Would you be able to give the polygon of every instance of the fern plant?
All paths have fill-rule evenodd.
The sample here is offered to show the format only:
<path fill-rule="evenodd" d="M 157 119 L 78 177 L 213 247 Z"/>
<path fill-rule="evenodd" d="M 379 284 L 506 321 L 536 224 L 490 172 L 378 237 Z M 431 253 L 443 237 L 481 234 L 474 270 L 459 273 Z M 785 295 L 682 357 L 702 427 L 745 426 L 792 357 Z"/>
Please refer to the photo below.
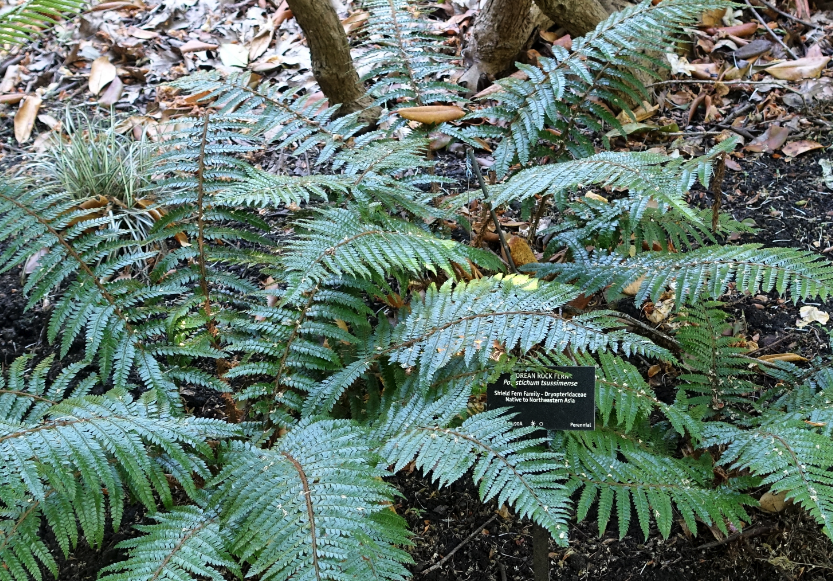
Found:
<path fill-rule="evenodd" d="M 734 145 L 729 141 L 691 161 L 651 154 L 568 152 L 567 136 L 596 127 L 572 111 L 609 121 L 595 103 L 639 87 L 622 67 L 645 61 L 641 52 L 665 46 L 656 35 L 640 40 L 654 22 L 677 31 L 714 3 L 641 4 L 604 23 L 572 52 L 527 73 L 517 119 L 494 131 L 505 168 L 539 142 L 543 122 L 557 124 L 565 140 L 556 162 L 519 170 L 490 191 L 440 195 L 428 191 L 444 178 L 432 174 L 423 137 L 368 129 L 297 91 L 253 85 L 250 77 L 199 75 L 176 83 L 211 106 L 202 117 L 178 121 L 153 163 L 154 193 L 168 212 L 154 223 L 141 250 L 130 250 L 119 228 L 76 205 L 70 193 L 13 180 L 0 185 L 1 266 L 6 272 L 41 252 L 40 268 L 26 282 L 31 305 L 52 297 L 48 339 L 59 343 L 58 360 L 74 355 L 77 364 L 25 357 L 12 363 L 0 388 L 0 549 L 2 581 L 40 579 L 57 564 L 38 534 L 49 526 L 65 554 L 83 537 L 100 547 L 106 521 L 118 525 L 126 502 L 141 503 L 149 514 L 134 538 L 120 544 L 128 558 L 103 569 L 102 579 L 218 579 L 244 575 L 267 579 L 405 579 L 411 534 L 391 506 L 397 494 L 387 477 L 412 462 L 441 487 L 471 476 L 482 500 L 500 502 L 549 531 L 557 545 L 567 546 L 570 517 L 584 518 L 596 505 L 600 533 L 615 519 L 622 537 L 635 522 L 645 534 L 669 535 L 678 514 L 696 534 L 699 521 L 718 530 L 745 526 L 759 486 L 785 490 L 830 532 L 830 375 L 821 359 L 810 369 L 754 361 L 724 330 L 728 317 L 715 302 L 732 289 L 789 294 L 795 301 L 830 295 L 832 271 L 826 263 L 798 250 L 722 245 L 724 234 L 746 228 L 726 215 L 714 222 L 685 200 L 696 180 L 707 187 L 714 162 Z M 506 408 L 471 414 L 469 399 L 503 372 L 585 364 L 597 367 L 597 431 L 545 434 L 514 426 Z M 512 274 L 497 254 L 461 243 L 448 226 L 465 203 L 522 204 L 537 197 L 551 198 L 557 208 L 545 257 L 559 251 L 562 262 L 534 263 Z M 390 76 L 373 85 L 379 100 L 453 100 L 454 88 L 439 98 L 442 59 L 423 36 L 424 22 L 402 2 L 374 2 L 367 43 L 378 55 L 396 52 Z M 276 176 L 245 161 L 264 146 L 284 155 L 311 156 L 327 175 Z M 674 325 L 659 331 L 616 309 L 623 293 L 637 301 L 674 300 Z M 188 393 L 197 388 L 218 394 L 226 403 L 225 421 L 197 418 L 189 411 Z M 646 360 L 676 378 L 676 397 L 660 397 L 644 377 Z M 278 230 L 261 216 L 275 207 L 295 208 L 286 222 Z M 560 98 L 536 119 L 538 92 L 558 89 Z M 575 308 L 580 294 L 597 293 L 605 307 Z M 178 246 L 155 244 L 178 234 L 186 241 Z M 607 196 L 583 197 L 583 187 L 604 190 Z M 450 126 L 468 141 L 478 136 Z M 147 278 L 133 276 L 141 262 Z"/>
<path fill-rule="evenodd" d="M 8 6 L 0 12 L 0 43 L 15 45 L 23 44 L 35 37 L 44 29 L 53 25 L 63 18 L 78 14 L 87 4 L 86 0 L 27 0 L 14 6 Z"/>

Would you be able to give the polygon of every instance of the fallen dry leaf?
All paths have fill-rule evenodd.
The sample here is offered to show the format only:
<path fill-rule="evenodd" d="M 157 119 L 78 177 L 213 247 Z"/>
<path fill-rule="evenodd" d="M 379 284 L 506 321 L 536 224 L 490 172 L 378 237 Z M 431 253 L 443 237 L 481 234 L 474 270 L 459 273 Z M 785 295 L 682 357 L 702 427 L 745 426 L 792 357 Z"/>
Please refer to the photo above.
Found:
<path fill-rule="evenodd" d="M 789 128 L 785 127 L 780 127 L 778 124 L 774 123 L 762 134 L 757 137 L 747 145 L 744 149 L 753 152 L 763 152 L 772 153 L 781 148 L 786 141 L 789 134 Z"/>
<path fill-rule="evenodd" d="M 160 38 L 161 35 L 155 31 L 142 29 L 134 27 L 128 28 L 128 33 L 135 38 L 146 40 L 151 40 L 155 39 Z"/>
<path fill-rule="evenodd" d="M 426 124 L 437 124 L 458 119 L 465 115 L 465 111 L 461 108 L 457 106 L 449 106 L 442 105 L 438 106 L 427 106 L 403 108 L 396 111 L 402 118 Z"/>
<path fill-rule="evenodd" d="M 345 31 L 345 33 L 349 35 L 356 30 L 362 27 L 369 18 L 370 14 L 366 11 L 356 11 L 347 18 L 341 21 L 341 23 Z"/>
<path fill-rule="evenodd" d="M 785 61 L 768 67 L 765 72 L 778 79 L 792 81 L 813 78 L 818 78 L 827 65 L 831 57 L 806 57 L 791 61 Z"/>
<path fill-rule="evenodd" d="M 219 56 L 223 64 L 228 67 L 232 67 L 245 68 L 248 63 L 248 50 L 245 46 L 238 44 L 226 43 L 219 46 Z"/>
<path fill-rule="evenodd" d="M 780 361 L 793 362 L 805 362 L 809 360 L 797 354 L 793 353 L 779 353 L 781 354 L 776 354 L 764 355 L 757 358 L 760 360 L 766 362 Z"/>
<path fill-rule="evenodd" d="M 720 69 L 719 64 L 708 62 L 710 63 L 693 63 L 689 66 L 693 67 L 691 71 L 693 77 L 702 80 L 714 79 L 718 77 Z"/>
<path fill-rule="evenodd" d="M 792 141 L 785 144 L 782 148 L 782 152 L 789 157 L 794 157 L 811 150 L 820 149 L 824 147 L 822 144 L 812 140 L 800 140 L 796 141 Z"/>
<path fill-rule="evenodd" d="M 0 93 L 8 93 L 14 90 L 14 89 L 20 80 L 20 65 L 12 65 L 7 68 L 2 82 L 0 82 Z"/>
<path fill-rule="evenodd" d="M 769 491 L 763 495 L 760 500 L 760 508 L 766 512 L 777 513 L 783 511 L 786 506 L 792 503 L 785 500 L 786 495 L 786 491 L 775 493 Z"/>
<path fill-rule="evenodd" d="M 675 304 L 674 299 L 658 300 L 654 305 L 653 311 L 645 315 L 649 321 L 655 324 L 659 324 L 669 317 L 674 308 Z"/>
<path fill-rule="evenodd" d="M 274 36 L 274 27 L 271 23 L 271 21 L 266 21 L 270 24 L 262 28 L 252 40 L 249 46 L 248 58 L 250 62 L 254 61 L 264 54 L 271 43 Z"/>
<path fill-rule="evenodd" d="M 0 95 L 0 104 L 15 104 L 20 102 L 26 95 L 23 93 L 12 93 L 10 94 Z"/>
<path fill-rule="evenodd" d="M 587 198 L 595 200 L 606 204 L 610 202 L 609 201 L 606 197 L 600 195 L 593 192 L 587 192 L 584 197 Z"/>
<path fill-rule="evenodd" d="M 107 56 L 101 56 L 94 60 L 92 64 L 89 80 L 89 89 L 94 95 L 98 95 L 105 86 L 116 78 L 116 68 L 109 60 Z"/>
<path fill-rule="evenodd" d="M 511 236 L 508 242 L 508 244 L 514 264 L 519 267 L 523 265 L 538 262 L 533 252 L 527 243 L 523 238 L 516 236 Z"/>
<path fill-rule="evenodd" d="M 829 320 L 829 313 L 820 310 L 814 306 L 804 306 L 800 308 L 799 313 L 801 318 L 796 321 L 796 327 L 801 328 L 809 325 L 814 322 L 817 322 L 825 326 Z"/>
<path fill-rule="evenodd" d="M 184 54 L 194 52 L 200 52 L 208 50 L 215 50 L 220 46 L 216 44 L 207 43 L 197 40 L 190 40 L 178 48 L 180 53 Z"/>
<path fill-rule="evenodd" d="M 646 278 L 646 275 L 642 275 L 642 276 L 628 284 L 622 289 L 622 293 L 628 296 L 635 296 L 638 292 Z"/>
<path fill-rule="evenodd" d="M 721 37 L 725 37 L 730 35 L 742 38 L 752 36 L 758 29 L 758 22 L 750 22 L 748 23 L 732 26 L 706 28 L 706 32 L 713 35 L 717 35 Z"/>
<path fill-rule="evenodd" d="M 105 11 L 113 10 L 130 9 L 138 10 L 144 7 L 139 3 L 124 1 L 114 1 L 112 2 L 105 2 L 94 6 L 89 9 L 90 12 Z"/>
<path fill-rule="evenodd" d="M 121 97 L 123 89 L 123 82 L 116 76 L 111 83 L 107 87 L 102 94 L 99 100 L 99 105 L 110 106 L 115 104 Z"/>
<path fill-rule="evenodd" d="M 24 99 L 14 118 L 14 129 L 15 137 L 18 143 L 24 143 L 29 139 L 42 102 L 41 98 L 32 94 Z"/>
<path fill-rule="evenodd" d="M 695 69 L 684 56 L 677 55 L 676 53 L 668 53 L 665 55 L 671 67 L 671 75 L 683 75 L 690 76 Z"/>
<path fill-rule="evenodd" d="M 56 118 L 50 115 L 46 114 L 39 114 L 36 119 L 54 131 L 60 129 L 62 122 Z"/>
<path fill-rule="evenodd" d="M 635 117 L 635 122 L 641 122 L 653 116 L 659 109 L 659 105 L 652 105 L 649 103 L 643 102 L 643 104 L 632 112 Z M 624 110 L 617 115 L 617 120 L 621 123 L 626 123 L 633 122 L 633 120 Z"/>

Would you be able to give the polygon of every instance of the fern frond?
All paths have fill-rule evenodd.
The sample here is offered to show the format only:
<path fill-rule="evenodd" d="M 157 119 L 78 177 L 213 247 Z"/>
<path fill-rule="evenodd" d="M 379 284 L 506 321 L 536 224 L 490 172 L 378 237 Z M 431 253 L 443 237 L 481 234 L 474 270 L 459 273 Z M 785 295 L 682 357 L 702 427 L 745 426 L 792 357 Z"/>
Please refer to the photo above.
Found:
<path fill-rule="evenodd" d="M 25 43 L 37 36 L 45 29 L 52 26 L 62 19 L 79 13 L 87 3 L 86 0 L 27 0 L 14 6 L 8 6 L 0 12 L 0 44 L 6 44 L 17 45 Z"/>
<path fill-rule="evenodd" d="M 554 276 L 555 280 L 573 282 L 589 293 L 608 287 L 610 294 L 620 293 L 623 288 L 642 278 L 635 300 L 639 305 L 647 299 L 654 301 L 668 288 L 674 287 L 676 305 L 692 304 L 701 299 L 717 299 L 727 291 L 733 281 L 738 291 L 753 294 L 765 293 L 775 290 L 783 294 L 789 293 L 794 301 L 816 297 L 826 300 L 833 292 L 833 269 L 826 260 L 811 252 L 778 248 L 764 248 L 759 243 L 737 246 L 710 246 L 680 254 L 644 253 L 630 259 L 618 254 L 595 252 L 572 263 L 539 265 L 531 265 L 527 268 L 540 277 Z"/>
<path fill-rule="evenodd" d="M 406 553 L 390 544 L 390 539 L 406 540 L 404 520 L 391 513 L 387 506 L 393 498 L 393 489 L 380 479 L 388 473 L 371 465 L 372 454 L 367 443 L 367 431 L 347 421 L 302 421 L 271 449 L 259 450 L 243 443 L 232 443 L 224 453 L 226 467 L 211 483 L 217 486 L 223 526 L 234 533 L 232 551 L 250 565 L 248 573 L 266 581 L 289 578 L 343 580 L 345 569 L 350 569 L 360 579 L 404 579 L 408 574 L 401 564 L 412 562 Z"/>
<path fill-rule="evenodd" d="M 320 218 L 313 220 L 299 220 L 298 225 L 310 232 L 287 244 L 287 256 L 282 260 L 283 273 L 279 275 L 288 282 L 290 290 L 283 300 L 287 301 L 331 277 L 350 276 L 371 279 L 383 279 L 390 274 L 406 273 L 417 277 L 425 272 L 436 273 L 442 271 L 453 277 L 453 264 L 457 264 L 466 271 L 470 270 L 469 261 L 491 270 L 503 270 L 500 262 L 491 254 L 450 240 L 437 238 L 426 230 L 399 219 L 387 217 L 378 212 L 370 214 L 348 209 L 334 208 L 319 211 Z"/>
<path fill-rule="evenodd" d="M 668 65 L 650 54 L 672 52 L 675 41 L 684 34 L 686 27 L 694 26 L 704 11 L 727 7 L 728 3 L 721 0 L 671 0 L 655 4 L 647 0 L 612 15 L 586 36 L 574 41 L 571 52 L 554 45 L 554 58 L 539 58 L 539 67 L 519 66 L 527 75 L 527 79 L 507 78 L 497 82 L 502 91 L 488 96 L 498 104 L 470 114 L 470 118 L 499 120 L 506 128 L 490 127 L 484 132 L 475 126 L 459 130 L 446 124 L 440 129 L 468 140 L 477 137 L 495 137 L 494 133 L 500 133 L 500 142 L 494 154 L 496 161 L 494 168 L 500 177 L 505 175 L 516 158 L 524 165 L 528 163 L 545 128 L 552 128 L 557 133 L 546 135 L 546 141 L 557 146 L 556 157 L 568 154 L 577 159 L 594 154 L 593 142 L 586 133 L 600 130 L 605 123 L 617 128 L 621 126 L 611 111 L 600 103 L 606 103 L 623 109 L 633 117 L 627 100 L 640 103 L 648 98 L 643 83 L 635 76 L 639 70 L 649 75 L 656 75 L 654 68 Z M 552 154 L 553 150 L 545 149 L 546 154 Z"/>
<path fill-rule="evenodd" d="M 152 515 L 156 523 L 149 525 L 136 525 L 136 529 L 142 532 L 143 536 L 121 542 L 116 548 L 128 550 L 129 557 L 124 561 L 107 566 L 101 570 L 100 581 L 172 581 L 189 580 L 196 577 L 224 581 L 223 569 L 229 570 L 238 578 L 242 577 L 241 571 L 226 548 L 229 543 L 229 532 L 220 528 L 218 512 L 194 506 L 176 506 L 165 512 Z"/>
<path fill-rule="evenodd" d="M 416 367 L 421 382 L 425 385 L 431 382 L 440 369 L 460 357 L 467 363 L 475 361 L 481 366 L 487 365 L 495 345 L 507 351 L 517 350 L 523 354 L 536 347 L 551 351 L 571 348 L 578 351 L 620 351 L 626 354 L 636 353 L 668 359 L 672 356 L 666 351 L 643 338 L 621 330 L 622 324 L 607 312 L 599 311 L 568 318 L 559 313 L 559 307 L 576 297 L 580 292 L 577 288 L 565 285 L 539 282 L 521 275 L 499 276 L 455 284 L 450 280 L 438 288 L 434 284 L 428 288 L 422 301 L 412 301 L 409 314 L 392 330 L 382 326 L 376 335 L 363 346 L 355 360 L 317 385 L 310 394 L 305 405 L 305 412 L 309 414 L 317 410 L 329 411 L 344 391 L 376 361 L 384 356 L 404 367 Z"/>
<path fill-rule="evenodd" d="M 338 106 L 330 106 L 311 98 L 311 94 L 301 95 L 301 89 L 289 89 L 278 83 L 264 82 L 253 87 L 253 80 L 250 73 L 241 73 L 223 77 L 215 71 L 195 73 L 172 82 L 171 86 L 192 95 L 200 95 L 199 102 L 211 102 L 217 110 L 215 117 L 225 119 L 235 119 L 240 122 L 239 133 L 249 139 L 257 138 L 277 151 L 291 149 L 294 155 L 300 155 L 319 147 L 316 165 L 324 164 L 340 149 L 346 146 L 362 146 L 379 135 L 374 132 L 357 135 L 366 126 L 358 120 L 360 112 L 335 118 Z"/>
<path fill-rule="evenodd" d="M 430 26 L 419 11 L 429 7 L 421 2 L 407 2 L 403 0 L 368 0 L 363 4 L 370 16 L 362 31 L 363 35 L 362 46 L 367 49 L 359 58 L 359 66 L 369 71 L 362 77 L 362 81 L 371 81 L 369 92 L 375 99 L 375 104 L 396 103 L 404 101 L 406 107 L 427 105 L 437 102 L 465 102 L 459 95 L 461 87 L 442 80 L 453 70 L 450 61 L 453 57 L 442 52 L 443 39 L 431 32 Z M 404 121 L 399 119 L 397 125 L 401 125 Z"/>
<path fill-rule="evenodd" d="M 680 342 L 682 350 L 685 354 L 684 364 L 687 372 L 679 376 L 683 389 L 694 394 L 688 399 L 693 405 L 704 404 L 719 410 L 727 403 L 745 402 L 758 388 L 749 378 L 753 373 L 749 368 L 748 349 L 736 346 L 737 338 L 724 333 L 732 327 L 726 322 L 728 315 L 718 308 L 721 303 L 700 303 L 687 309 L 681 315 L 679 320 L 682 324 L 675 336 Z"/>
<path fill-rule="evenodd" d="M 509 503 L 520 516 L 529 518 L 547 529 L 559 545 L 567 545 L 567 516 L 570 502 L 562 484 L 565 474 L 555 467 L 561 462 L 561 455 L 538 448 L 548 438 L 526 438 L 535 428 L 513 428 L 510 415 L 503 409 L 492 410 L 470 417 L 458 427 L 447 427 L 449 412 L 456 413 L 465 409 L 465 400 L 460 400 L 459 391 L 455 396 L 441 400 L 442 405 L 426 405 L 415 398 L 416 406 L 406 406 L 382 423 L 381 432 L 391 434 L 380 449 L 385 464 L 393 465 L 394 473 L 412 461 L 442 487 L 458 480 L 471 470 L 473 479 L 478 485 L 480 498 L 485 502 L 494 498 L 498 504 Z M 396 427 L 385 427 L 385 423 Z"/>
<path fill-rule="evenodd" d="M 737 527 L 750 520 L 743 507 L 754 503 L 753 499 L 728 487 L 712 488 L 711 483 L 714 476 L 711 458 L 706 453 L 698 460 L 691 458 L 678 459 L 660 450 L 651 449 L 649 444 L 608 429 L 589 432 L 572 432 L 561 434 L 553 445 L 565 448 L 566 467 L 570 476 L 566 485 L 569 493 L 582 491 L 577 507 L 577 519 L 583 520 L 594 503 L 598 503 L 599 533 L 603 534 L 612 515 L 615 500 L 620 539 L 627 534 L 634 507 L 642 531 L 647 539 L 651 520 L 655 521 L 662 535 L 667 538 L 672 527 L 674 506 L 682 516 L 691 531 L 696 531 L 698 518 L 728 534 L 726 521 Z"/>
<path fill-rule="evenodd" d="M 830 474 L 830 468 L 833 464 L 833 450 L 829 436 L 818 433 L 817 429 L 802 422 L 792 422 L 779 419 L 749 430 L 743 430 L 729 424 L 714 422 L 707 425 L 704 446 L 722 445 L 727 447 L 719 459 L 721 463 L 739 470 L 749 470 L 752 474 L 761 478 L 761 484 L 770 486 L 774 492 L 786 491 L 786 498 L 803 506 L 818 522 L 827 536 L 833 538 L 833 481 Z"/>
<path fill-rule="evenodd" d="M 215 420 L 175 418 L 154 400 L 152 391 L 135 401 L 123 390 L 113 390 L 102 396 L 82 395 L 96 384 L 94 375 L 71 387 L 83 364 L 68 367 L 50 388 L 44 388 L 44 377 L 48 364 L 36 367 L 27 387 L 22 374 L 27 358 L 13 364 L 9 377 L 0 390 L 0 459 L 0 559 L 11 567 L 0 572 L 0 578 L 18 581 L 29 578 L 21 574 L 23 570 L 40 580 L 38 561 L 54 572 L 55 564 L 42 542 L 29 538 L 45 518 L 65 556 L 77 543 L 79 526 L 90 545 L 96 547 L 102 544 L 107 519 L 117 529 L 124 510 L 124 492 L 128 491 L 148 508 L 155 509 L 157 499 L 170 507 L 172 498 L 166 473 L 173 473 L 187 494 L 193 497 L 199 493 L 193 477 L 209 478 L 210 474 L 204 459 L 214 456 L 205 440 L 212 438 L 229 438 L 239 433 L 237 428 Z M 48 400 L 40 394 L 50 394 L 56 400 Z M 74 396 L 63 400 L 65 391 Z"/>

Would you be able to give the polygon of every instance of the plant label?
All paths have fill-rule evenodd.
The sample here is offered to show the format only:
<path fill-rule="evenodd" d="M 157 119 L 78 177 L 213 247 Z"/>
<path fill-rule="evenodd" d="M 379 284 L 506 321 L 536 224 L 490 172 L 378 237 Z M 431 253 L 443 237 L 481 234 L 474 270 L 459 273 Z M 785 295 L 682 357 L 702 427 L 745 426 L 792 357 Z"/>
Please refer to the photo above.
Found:
<path fill-rule="evenodd" d="M 502 407 L 507 407 L 517 414 L 512 421 L 517 426 L 533 426 L 548 430 L 593 430 L 595 426 L 595 367 L 574 366 L 576 367 L 555 367 L 548 371 L 515 372 L 513 385 L 512 374 L 502 374 L 496 382 L 487 386 L 487 408 L 492 409 Z"/>

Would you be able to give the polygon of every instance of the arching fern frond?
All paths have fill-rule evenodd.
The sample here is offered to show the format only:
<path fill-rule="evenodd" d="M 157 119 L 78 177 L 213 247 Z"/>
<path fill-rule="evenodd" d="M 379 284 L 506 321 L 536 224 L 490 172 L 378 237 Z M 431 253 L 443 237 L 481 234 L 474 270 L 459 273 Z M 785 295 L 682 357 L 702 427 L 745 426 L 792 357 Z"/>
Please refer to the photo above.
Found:
<path fill-rule="evenodd" d="M 16 388 L 3 391 L 0 402 L 4 416 L 0 417 L 0 531 L 0 561 L 7 565 L 0 573 L 0 579 L 28 580 L 27 573 L 40 580 L 38 561 L 55 573 L 55 562 L 39 538 L 40 522 L 45 519 L 65 555 L 78 543 L 78 526 L 92 547 L 102 546 L 106 521 L 118 528 L 124 509 L 124 498 L 127 491 L 148 508 L 154 509 L 158 499 L 169 507 L 173 502 L 166 473 L 173 473 L 187 494 L 193 497 L 199 493 L 193 477 L 209 478 L 210 474 L 204 459 L 214 456 L 206 441 L 210 438 L 227 438 L 238 434 L 237 428 L 216 420 L 172 417 L 165 407 L 157 404 L 151 391 L 135 401 L 123 390 L 113 390 L 102 396 L 81 395 L 95 384 L 94 376 L 78 383 L 72 390 L 77 396 L 61 401 L 45 400 L 41 394 L 49 393 L 59 400 L 65 395 L 54 391 L 68 389 L 83 365 L 70 367 L 60 376 L 53 389 L 43 388 L 44 366 L 35 367 L 28 389 L 23 387 L 22 366 L 16 363 L 5 386 Z M 36 400 L 27 411 L 15 402 L 8 406 L 9 396 Z"/>
<path fill-rule="evenodd" d="M 394 465 L 393 471 L 397 471 L 412 461 L 442 487 L 455 482 L 471 471 L 473 479 L 478 486 L 481 500 L 510 504 L 521 517 L 527 517 L 547 529 L 559 545 L 567 545 L 567 516 L 570 502 L 562 484 L 565 474 L 558 467 L 561 461 L 560 455 L 540 448 L 547 438 L 526 438 L 535 428 L 513 428 L 510 415 L 503 409 L 492 410 L 470 417 L 458 427 L 445 427 L 450 415 L 430 404 L 414 410 L 407 407 L 388 418 L 388 423 L 397 424 L 395 429 L 381 430 L 392 434 L 379 450 L 386 464 Z M 465 403 L 458 398 L 457 405 L 450 408 L 452 412 L 461 411 L 460 405 Z M 437 424 L 433 415 L 445 420 Z M 453 403 L 447 397 L 442 403 Z"/>
<path fill-rule="evenodd" d="M 367 49 L 359 59 L 359 66 L 368 70 L 361 80 L 372 82 L 368 92 L 375 98 L 376 104 L 405 102 L 405 106 L 422 106 L 441 101 L 445 102 L 466 101 L 458 95 L 462 87 L 442 80 L 450 74 L 452 66 L 450 61 L 453 56 L 442 53 L 443 39 L 432 33 L 425 17 L 420 14 L 420 10 L 428 7 L 420 2 L 408 2 L 404 0 L 367 0 L 363 6 L 371 14 L 362 31 L 363 37 L 362 46 Z M 399 119 L 397 124 L 402 124 L 403 120 Z"/>
<path fill-rule="evenodd" d="M 622 324 L 604 310 L 568 318 L 559 313 L 559 307 L 575 298 L 580 292 L 577 288 L 566 285 L 539 282 L 521 275 L 499 276 L 455 284 L 450 280 L 438 288 L 434 284 L 427 289 L 423 301 L 412 300 L 409 312 L 393 329 L 381 324 L 375 336 L 369 339 L 353 361 L 314 387 L 305 403 L 305 414 L 331 410 L 344 391 L 376 361 L 383 357 L 406 368 L 414 366 L 423 385 L 430 384 L 439 371 L 459 356 L 467 363 L 476 362 L 481 366 L 486 366 L 495 347 L 524 354 L 536 346 L 548 351 L 571 349 L 578 351 L 620 351 L 626 354 L 636 353 L 668 359 L 673 359 L 667 351 L 641 337 L 622 330 Z"/>
<path fill-rule="evenodd" d="M 121 542 L 116 547 L 128 551 L 129 556 L 126 560 L 107 566 L 101 570 L 100 581 L 183 581 L 197 577 L 220 581 L 224 581 L 223 568 L 229 571 L 239 578 L 243 576 L 238 566 L 226 548 L 229 543 L 229 532 L 220 528 L 219 516 L 215 510 L 205 510 L 197 506 L 175 506 L 168 511 L 155 514 L 151 516 L 156 522 L 150 525 L 136 525 L 136 529 L 142 532 L 143 536 Z"/>
<path fill-rule="evenodd" d="M 0 12 L 0 44 L 7 44 L 16 45 L 25 43 L 37 36 L 45 29 L 52 26 L 61 19 L 74 15 L 80 12 L 88 2 L 85 0 L 27 0 L 14 6 L 8 6 Z"/>
<path fill-rule="evenodd" d="M 217 486 L 223 526 L 233 532 L 232 552 L 250 565 L 248 573 L 266 581 L 295 577 L 302 579 L 341 580 L 347 567 L 360 579 L 403 579 L 408 575 L 402 564 L 411 562 L 408 554 L 392 545 L 391 541 L 408 542 L 404 520 L 389 511 L 388 506 L 393 498 L 393 489 L 380 478 L 388 474 L 371 463 L 373 455 L 368 445 L 366 431 L 347 421 L 302 421 L 271 449 L 260 450 L 241 443 L 232 443 L 224 453 L 226 467 L 211 483 Z"/>
<path fill-rule="evenodd" d="M 830 475 L 830 468 L 833 464 L 833 448 L 830 444 L 830 437 L 819 433 L 817 428 L 798 421 L 785 421 L 781 418 L 746 431 L 729 424 L 715 422 L 707 424 L 705 446 L 727 446 L 720 458 L 721 463 L 734 469 L 746 470 L 761 478 L 761 485 L 771 485 L 773 492 L 786 491 L 786 498 L 800 504 L 814 517 L 828 537 L 833 538 L 833 486 Z"/>
<path fill-rule="evenodd" d="M 743 506 L 755 504 L 753 499 L 728 487 L 713 488 L 712 481 L 714 477 L 712 459 L 704 453 L 698 461 L 691 457 L 680 459 L 652 449 L 635 438 L 622 435 L 610 430 L 597 430 L 592 432 L 566 432 L 558 436 L 552 445 L 557 448 L 564 447 L 569 479 L 566 484 L 569 493 L 581 492 L 577 507 L 577 519 L 583 520 L 594 503 L 598 503 L 599 532 L 603 534 L 612 515 L 615 500 L 620 539 L 627 534 L 634 508 L 644 536 L 648 538 L 651 519 L 655 521 L 661 534 L 667 538 L 671 532 L 675 506 L 692 532 L 697 530 L 696 518 L 716 527 L 728 535 L 726 521 L 740 528 L 743 521 L 750 521 Z"/>
<path fill-rule="evenodd" d="M 554 58 L 538 58 L 539 67 L 519 66 L 527 75 L 527 79 L 507 78 L 496 82 L 502 90 L 487 97 L 497 105 L 471 113 L 470 118 L 499 120 L 499 126 L 485 125 L 485 129 L 474 126 L 460 130 L 445 124 L 441 129 L 471 142 L 473 137 L 501 138 L 494 155 L 496 160 L 494 167 L 499 176 L 505 175 L 515 159 L 526 165 L 534 155 L 534 150 L 541 137 L 556 147 L 556 156 L 586 157 L 594 153 L 593 142 L 585 132 L 599 130 L 606 124 L 619 128 L 620 124 L 603 102 L 630 112 L 629 101 L 639 103 L 649 99 L 644 85 L 636 76 L 639 71 L 656 76 L 655 68 L 668 65 L 651 54 L 673 52 L 673 44 L 685 31 L 686 27 L 694 26 L 705 11 L 726 7 L 728 3 L 721 0 L 667 0 L 655 4 L 646 0 L 612 15 L 586 36 L 574 41 L 571 52 L 553 45 Z M 548 126 L 556 133 L 542 133 Z M 543 149 L 551 155 L 552 149 Z"/>
<path fill-rule="evenodd" d="M 199 102 L 211 102 L 217 110 L 217 118 L 235 118 L 246 124 L 238 130 L 245 130 L 246 138 L 261 140 L 275 151 L 290 149 L 294 155 L 301 155 L 315 148 L 320 148 L 316 164 L 320 165 L 331 159 L 338 150 L 346 146 L 361 146 L 379 135 L 374 132 L 357 135 L 366 126 L 358 120 L 360 112 L 336 118 L 337 106 L 327 106 L 325 102 L 311 98 L 311 94 L 302 95 L 300 88 L 291 89 L 278 83 L 265 82 L 255 85 L 250 73 L 238 73 L 224 78 L 214 71 L 196 73 L 172 82 L 171 86 L 192 95 L 200 95 Z"/>
<path fill-rule="evenodd" d="M 286 255 L 282 262 L 284 273 L 275 273 L 289 283 L 289 290 L 283 301 L 290 300 L 329 277 L 344 275 L 372 279 L 382 279 L 390 274 L 405 273 L 418 276 L 426 272 L 436 273 L 442 271 L 453 276 L 453 263 L 470 272 L 469 261 L 493 270 L 502 270 L 501 265 L 494 255 L 453 241 L 436 237 L 427 230 L 400 219 L 388 217 L 379 212 L 369 213 L 347 209 L 333 208 L 319 211 L 320 218 L 312 220 L 299 220 L 298 225 L 310 232 L 288 243 Z"/>
<path fill-rule="evenodd" d="M 734 282 L 738 291 L 758 294 L 775 290 L 783 294 L 789 293 L 794 301 L 816 297 L 826 300 L 833 292 L 833 269 L 826 260 L 811 252 L 778 248 L 764 248 L 759 243 L 737 246 L 710 246 L 680 254 L 647 252 L 629 259 L 617 254 L 595 252 L 573 263 L 529 265 L 525 268 L 540 277 L 554 276 L 555 280 L 573 282 L 589 293 L 608 287 L 611 295 L 619 292 L 630 283 L 643 279 L 634 299 L 639 305 L 647 299 L 656 301 L 661 293 L 673 285 L 677 304 L 692 304 L 701 298 L 717 299 L 727 291 L 729 283 Z"/>

